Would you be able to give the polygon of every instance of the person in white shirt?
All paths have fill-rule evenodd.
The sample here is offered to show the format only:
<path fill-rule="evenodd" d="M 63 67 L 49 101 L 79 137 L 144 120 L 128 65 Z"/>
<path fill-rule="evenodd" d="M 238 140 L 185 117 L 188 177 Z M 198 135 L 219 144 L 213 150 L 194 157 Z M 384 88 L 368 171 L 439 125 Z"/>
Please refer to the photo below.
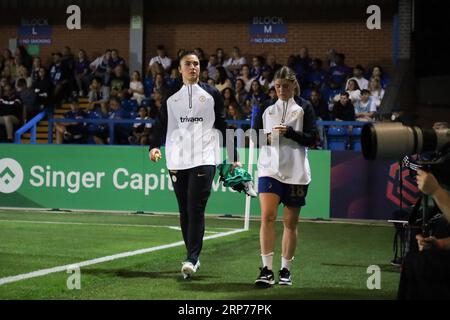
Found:
<path fill-rule="evenodd" d="M 262 130 L 267 140 L 267 144 L 260 140 L 260 155 L 258 160 L 259 192 L 261 212 L 260 242 L 263 267 L 254 285 L 266 287 L 275 283 L 274 275 L 272 269 L 276 235 L 275 234 L 275 225 L 279 205 L 283 202 L 283 236 L 281 258 L 281 267 L 279 273 L 279 285 L 292 285 L 292 280 L 290 271 L 297 243 L 297 226 L 301 207 L 305 205 L 305 200 L 311 179 L 311 173 L 306 149 L 317 141 L 318 135 L 315 124 L 316 120 L 313 107 L 308 101 L 297 97 L 300 93 L 299 86 L 294 71 L 287 67 L 283 67 L 275 73 L 275 89 L 279 100 L 273 100 L 268 108 L 262 107 L 257 118 L 255 128 Z"/>
<path fill-rule="evenodd" d="M 350 79 L 355 80 L 358 84 L 358 85 L 361 90 L 366 89 L 368 88 L 369 82 L 368 80 L 364 78 L 364 70 L 361 65 L 356 65 L 353 70 L 353 77 L 352 77 L 348 80 L 347 81 L 346 88 Z"/>
<path fill-rule="evenodd" d="M 242 65 L 246 64 L 246 60 L 245 57 L 241 56 L 239 47 L 234 47 L 232 51 L 231 57 L 223 63 L 223 67 L 224 67 L 229 71 L 231 72 L 233 76 L 238 76 Z"/>
<path fill-rule="evenodd" d="M 382 87 L 381 84 L 380 79 L 376 77 L 372 77 L 370 80 L 368 89 L 371 93 L 371 97 L 375 104 L 378 109 L 380 106 L 385 93 L 385 91 Z"/>
<path fill-rule="evenodd" d="M 172 62 L 172 60 L 167 56 L 166 51 L 164 46 L 160 45 L 157 48 L 157 56 L 156 56 L 152 58 L 151 59 L 149 63 L 149 68 L 156 62 L 163 66 L 164 70 L 167 71 L 170 69 Z"/>
<path fill-rule="evenodd" d="M 131 95 L 131 99 L 136 100 L 139 106 L 140 105 L 141 105 L 142 100 L 145 99 L 144 88 L 143 83 L 142 83 L 140 74 L 137 70 L 132 73 L 132 78 L 130 82 L 130 87 L 127 92 Z"/>
<path fill-rule="evenodd" d="M 375 113 L 377 110 L 377 108 L 375 104 L 370 97 L 370 91 L 366 89 L 362 89 L 364 90 L 361 90 L 361 98 L 355 103 L 354 104 L 356 121 L 372 121 Z"/>
<path fill-rule="evenodd" d="M 221 131 L 223 139 L 226 143 L 226 130 L 225 113 L 222 95 L 217 89 L 199 81 L 200 73 L 200 62 L 198 56 L 193 52 L 185 52 L 181 58 L 179 68 L 183 81 L 183 86 L 163 103 L 160 113 L 155 125 L 155 133 L 160 134 L 160 138 L 150 145 L 149 158 L 155 162 L 161 159 L 160 146 L 165 143 L 166 162 L 172 181 L 180 212 L 180 223 L 187 252 L 187 259 L 183 262 L 181 272 L 184 278 L 188 278 L 197 271 L 200 265 L 199 257 L 202 249 L 205 224 L 205 208 L 211 192 L 212 182 L 215 174 L 216 166 L 222 162 L 220 158 L 220 140 L 216 130 Z M 242 165 L 237 160 L 237 154 L 236 149 L 227 148 L 228 154 L 228 161 L 232 162 L 231 170 Z"/>
<path fill-rule="evenodd" d="M 346 90 L 345 90 L 349 95 L 349 99 L 351 100 L 352 104 L 354 104 L 360 100 L 360 96 L 361 94 L 359 86 L 356 80 L 353 79 L 349 79 L 347 83 Z M 336 95 L 335 94 L 334 101 L 337 102 L 340 100 L 340 93 Z"/>

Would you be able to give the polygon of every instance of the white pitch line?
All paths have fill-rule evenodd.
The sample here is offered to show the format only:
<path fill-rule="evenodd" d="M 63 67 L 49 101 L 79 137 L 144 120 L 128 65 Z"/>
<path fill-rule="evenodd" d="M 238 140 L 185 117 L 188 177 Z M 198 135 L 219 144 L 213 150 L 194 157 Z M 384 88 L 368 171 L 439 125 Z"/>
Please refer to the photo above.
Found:
<path fill-rule="evenodd" d="M 133 227 L 156 228 L 168 228 L 172 230 L 176 230 L 180 231 L 182 229 L 177 226 L 161 225 L 150 225 L 128 224 L 113 224 L 95 223 L 73 222 L 46 221 L 22 220 L 14 220 L 0 219 L 0 223 L 2 222 L 19 223 L 42 224 L 70 225 L 74 225 L 97 226 L 103 226 L 126 227 Z M 223 230 L 236 230 L 233 228 L 216 228 Z M 220 233 L 215 231 L 205 231 L 205 233 Z"/>
<path fill-rule="evenodd" d="M 184 241 L 180 241 L 174 243 L 132 251 L 117 254 L 94 259 L 52 268 L 38 270 L 33 272 L 8 277 L 0 278 L 0 286 L 5 284 L 19 281 L 23 280 L 47 275 L 53 273 L 62 272 L 75 267 L 79 268 L 101 263 L 137 255 L 148 253 L 179 246 L 185 246 Z M 220 233 L 205 237 L 203 241 L 230 235 L 237 233 L 247 231 L 243 229 L 239 229 L 231 231 L 228 232 Z"/>

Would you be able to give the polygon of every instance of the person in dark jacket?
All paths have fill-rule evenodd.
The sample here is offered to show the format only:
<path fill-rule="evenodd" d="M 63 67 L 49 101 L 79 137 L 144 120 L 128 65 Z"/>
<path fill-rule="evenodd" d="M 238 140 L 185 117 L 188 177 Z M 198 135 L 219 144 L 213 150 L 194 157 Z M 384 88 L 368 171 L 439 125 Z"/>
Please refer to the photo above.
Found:
<path fill-rule="evenodd" d="M 13 142 L 14 138 L 14 125 L 18 125 L 21 123 L 22 115 L 22 102 L 15 93 L 13 87 L 8 84 L 4 88 L 3 95 L 0 99 L 0 125 L 4 125 L 6 129 L 7 137 L 8 142 Z"/>

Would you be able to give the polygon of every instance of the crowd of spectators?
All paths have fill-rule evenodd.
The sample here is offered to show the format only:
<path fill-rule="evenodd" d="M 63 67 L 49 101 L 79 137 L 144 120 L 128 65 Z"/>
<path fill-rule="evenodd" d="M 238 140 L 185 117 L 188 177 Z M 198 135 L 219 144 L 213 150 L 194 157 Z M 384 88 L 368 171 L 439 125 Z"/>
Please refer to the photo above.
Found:
<path fill-rule="evenodd" d="M 180 49 L 173 59 L 168 56 L 164 46 L 160 45 L 146 67 L 145 75 L 141 76 L 139 71 L 129 69 L 125 60 L 116 49 L 108 49 L 100 56 L 90 59 L 82 48 L 75 56 L 69 47 L 52 54 L 52 64 L 44 66 L 40 57 L 31 57 L 22 45 L 13 53 L 6 48 L 0 57 L 0 127 L 5 125 L 8 142 L 13 140 L 13 130 L 30 119 L 42 109 L 59 107 L 63 102 L 71 102 L 71 110 L 64 115 L 67 119 L 155 119 L 164 100 L 181 85 L 178 68 L 179 58 L 184 50 Z M 380 66 L 372 66 L 367 72 L 360 64 L 350 68 L 345 61 L 345 55 L 332 50 L 327 53 L 326 60 L 310 57 L 308 48 L 302 46 L 297 55 L 290 55 L 285 63 L 295 71 L 301 90 L 301 97 L 311 102 L 319 120 L 370 121 L 375 118 L 389 80 Z M 276 98 L 273 79 L 275 73 L 282 65 L 273 54 L 252 56 L 248 59 L 242 55 L 238 47 L 233 47 L 229 55 L 221 47 L 208 56 L 200 47 L 195 49 L 201 64 L 201 80 L 217 88 L 223 96 L 227 120 L 249 120 L 254 106 L 259 106 L 268 99 Z M 80 122 L 60 123 L 56 126 L 56 143 L 78 142 L 102 144 L 110 142 L 108 125 L 104 123 Z M 115 124 L 114 144 L 147 144 L 152 138 L 152 125 L 148 123 Z M 88 98 L 88 107 L 84 110 L 80 109 L 78 98 Z M 230 124 L 230 128 L 235 128 L 236 124 Z"/>

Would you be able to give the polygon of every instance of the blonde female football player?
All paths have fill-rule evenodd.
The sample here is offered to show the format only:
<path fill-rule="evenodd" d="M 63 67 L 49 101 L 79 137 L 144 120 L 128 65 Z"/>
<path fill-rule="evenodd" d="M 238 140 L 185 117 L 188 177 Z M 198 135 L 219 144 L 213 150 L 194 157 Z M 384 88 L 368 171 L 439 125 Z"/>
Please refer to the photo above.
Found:
<path fill-rule="evenodd" d="M 275 284 L 275 279 L 273 271 L 273 261 L 276 235 L 275 230 L 275 224 L 279 205 L 283 203 L 283 222 L 284 226 L 282 240 L 281 265 L 279 272 L 279 285 L 292 285 L 291 269 L 297 242 L 297 227 L 300 210 L 304 204 L 311 178 L 310 168 L 307 153 L 307 147 L 313 145 L 317 138 L 317 132 L 313 107 L 309 102 L 299 97 L 300 88 L 294 72 L 289 67 L 282 67 L 274 76 L 277 99 L 261 110 L 255 128 L 264 130 L 268 143 L 260 143 L 260 156 L 258 160 L 258 170 L 259 178 L 258 189 L 261 207 L 260 243 L 262 262 L 262 267 L 259 275 L 255 282 L 256 286 L 269 286 Z"/>

